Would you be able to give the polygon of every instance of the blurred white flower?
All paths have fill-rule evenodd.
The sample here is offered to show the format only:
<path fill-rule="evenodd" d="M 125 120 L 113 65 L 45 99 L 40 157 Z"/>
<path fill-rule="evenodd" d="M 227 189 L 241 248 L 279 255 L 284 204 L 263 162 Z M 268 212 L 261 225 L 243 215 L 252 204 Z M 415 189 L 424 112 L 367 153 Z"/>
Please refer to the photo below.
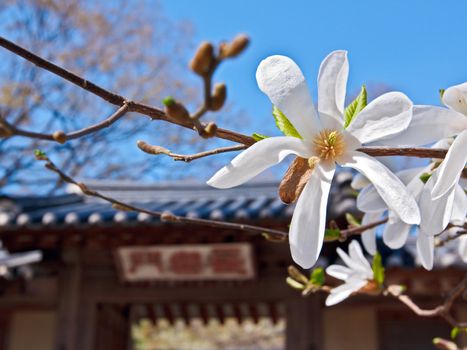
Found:
<path fill-rule="evenodd" d="M 269 97 L 271 101 L 290 121 L 302 138 L 288 136 L 267 138 L 256 143 L 232 160 L 230 164 L 220 170 L 208 181 L 209 185 L 219 188 L 230 188 L 244 183 L 268 168 L 280 162 L 288 155 L 293 154 L 306 159 L 313 171 L 297 202 L 290 226 L 289 239 L 292 256 L 295 262 L 304 268 L 310 268 L 317 260 L 323 243 L 326 221 L 326 209 L 329 192 L 336 165 L 353 168 L 365 175 L 373 184 L 376 190 L 389 208 L 403 221 L 410 224 L 418 224 L 420 220 L 419 210 L 413 197 L 398 178 L 387 168 L 377 160 L 357 150 L 362 144 L 373 144 L 375 141 L 394 136 L 408 127 L 412 114 L 412 103 L 404 94 L 397 92 L 386 93 L 373 101 L 354 117 L 350 124 L 345 129 L 344 114 L 344 104 L 348 74 L 347 51 L 335 51 L 326 57 L 321 65 L 318 77 L 318 111 L 315 110 L 305 79 L 299 67 L 290 58 L 283 56 L 272 56 L 262 61 L 258 68 L 256 76 L 259 87 Z"/>
<path fill-rule="evenodd" d="M 349 245 L 349 254 L 347 254 L 341 249 L 337 247 L 337 252 L 346 266 L 338 265 L 331 265 L 326 269 L 326 273 L 336 278 L 344 281 L 345 283 L 337 287 L 332 289 L 326 300 L 326 305 L 329 306 L 334 305 L 342 301 L 348 297 L 353 293 L 358 291 L 364 287 L 374 279 L 374 273 L 369 263 L 364 256 L 361 248 L 359 244 L 355 239 Z"/>
<path fill-rule="evenodd" d="M 422 264 L 427 269 L 432 269 L 434 257 L 434 236 L 444 231 L 450 222 L 463 225 L 467 212 L 467 198 L 463 188 L 458 184 L 454 184 L 449 190 L 439 197 L 434 199 L 431 194 L 436 183 L 441 175 L 441 166 L 432 171 L 432 165 L 426 167 L 410 169 L 402 171 L 397 174 L 401 180 L 416 199 L 420 208 L 421 222 L 417 228 L 418 232 L 417 239 L 417 253 Z M 362 222 L 364 224 L 378 220 L 388 209 L 388 221 L 383 232 L 383 242 L 392 249 L 399 249 L 406 243 L 408 235 L 413 226 L 403 222 L 386 206 L 373 186 L 368 184 L 359 194 L 357 198 L 357 207 L 365 213 Z M 371 254 L 376 253 L 376 240 L 375 235 L 376 227 L 362 233 L 362 240 L 366 250 Z M 431 177 L 424 184 L 420 177 L 427 174 Z M 356 181 L 354 185 L 359 186 L 364 181 Z M 433 146 L 437 147 L 447 142 L 443 141 Z"/>

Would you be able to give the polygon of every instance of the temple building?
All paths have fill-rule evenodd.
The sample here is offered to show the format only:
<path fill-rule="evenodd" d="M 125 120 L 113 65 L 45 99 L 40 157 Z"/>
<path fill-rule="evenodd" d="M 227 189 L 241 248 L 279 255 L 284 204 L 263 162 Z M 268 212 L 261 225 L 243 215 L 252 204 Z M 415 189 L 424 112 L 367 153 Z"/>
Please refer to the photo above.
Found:
<path fill-rule="evenodd" d="M 28 265 L 29 273 L 21 273 L 18 267 L 10 266 L 7 276 L 0 277 L 0 350 L 221 350 L 304 350 L 373 349 L 396 350 L 430 348 L 433 336 L 449 337 L 450 328 L 442 319 L 417 317 L 401 303 L 388 297 L 355 296 L 334 307 L 324 307 L 325 294 L 317 293 L 304 297 L 285 283 L 288 265 L 293 264 L 287 242 L 277 242 L 249 232 L 175 223 L 163 223 L 158 219 L 145 214 L 118 210 L 102 200 L 84 196 L 70 188 L 70 193 L 58 196 L 22 197 L 0 196 L 0 239 L 9 255 L 40 251 L 42 261 Z M 285 205 L 277 198 L 277 183 L 252 183 L 230 190 L 215 190 L 204 185 L 185 183 L 171 183 L 164 185 L 145 185 L 130 183 L 94 182 L 90 187 L 112 197 L 156 211 L 169 211 L 177 215 L 222 220 L 287 230 L 294 207 Z M 442 296 L 462 279 L 466 268 L 454 263 L 455 253 L 442 255 L 446 261 L 437 261 L 437 267 L 430 272 L 418 267 L 412 241 L 404 249 L 393 251 L 381 247 L 389 280 L 405 285 L 420 305 L 430 307 L 438 305 Z M 340 172 L 334 180 L 328 207 L 328 220 L 333 219 L 342 227 L 346 227 L 345 212 L 355 213 L 355 195 L 349 185 L 351 178 L 350 173 Z M 337 260 L 336 247 L 345 243 L 325 243 L 318 265 L 325 266 Z M 456 307 L 458 317 L 467 317 L 466 302 Z"/>

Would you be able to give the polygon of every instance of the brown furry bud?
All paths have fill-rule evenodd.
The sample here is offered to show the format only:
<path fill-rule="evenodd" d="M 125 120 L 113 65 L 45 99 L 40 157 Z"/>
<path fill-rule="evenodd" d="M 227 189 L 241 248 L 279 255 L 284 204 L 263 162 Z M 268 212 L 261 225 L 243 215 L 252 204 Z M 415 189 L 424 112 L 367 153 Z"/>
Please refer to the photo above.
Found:
<path fill-rule="evenodd" d="M 55 131 L 52 136 L 54 140 L 61 144 L 64 144 L 67 140 L 67 136 L 64 131 L 60 130 L 59 131 Z"/>
<path fill-rule="evenodd" d="M 160 216 L 161 221 L 166 222 L 176 222 L 177 220 L 176 216 L 174 216 L 171 212 L 165 211 Z"/>
<path fill-rule="evenodd" d="M 196 73 L 204 77 L 210 71 L 214 61 L 214 49 L 212 44 L 208 42 L 202 42 L 198 48 L 193 58 L 190 63 L 190 68 Z"/>
<path fill-rule="evenodd" d="M 213 122 L 209 122 L 207 126 L 205 127 L 204 132 L 201 136 L 204 138 L 210 138 L 215 136 L 218 128 L 216 124 Z"/>
<path fill-rule="evenodd" d="M 161 146 L 154 146 L 147 143 L 143 141 L 139 140 L 138 142 L 137 140 L 137 147 L 144 152 L 150 154 L 158 155 L 159 154 L 169 154 L 170 152 L 169 150 Z"/>
<path fill-rule="evenodd" d="M 170 117 L 175 119 L 182 120 L 188 118 L 189 118 L 189 113 L 187 109 L 186 109 L 184 105 L 174 100 L 170 103 L 165 104 L 165 113 Z"/>
<path fill-rule="evenodd" d="M 238 56 L 239 54 L 243 52 L 248 45 L 249 43 L 249 39 L 247 35 L 243 34 L 238 34 L 230 43 L 221 45 L 220 50 L 220 54 L 222 58 L 230 58 Z"/>
<path fill-rule="evenodd" d="M 225 84 L 221 83 L 215 85 L 213 93 L 211 98 L 211 102 L 209 108 L 210 110 L 215 111 L 216 111 L 222 108 L 225 102 L 227 95 L 227 89 Z"/>

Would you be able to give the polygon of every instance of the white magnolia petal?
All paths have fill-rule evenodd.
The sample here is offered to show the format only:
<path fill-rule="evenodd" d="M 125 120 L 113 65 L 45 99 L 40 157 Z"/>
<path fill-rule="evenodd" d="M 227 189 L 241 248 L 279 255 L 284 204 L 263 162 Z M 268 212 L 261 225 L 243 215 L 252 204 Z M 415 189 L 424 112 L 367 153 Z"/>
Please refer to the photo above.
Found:
<path fill-rule="evenodd" d="M 417 237 L 416 247 L 418 256 L 422 264 L 425 269 L 430 270 L 433 268 L 434 254 L 434 236 L 429 236 L 420 231 Z"/>
<path fill-rule="evenodd" d="M 349 255 L 340 248 L 337 248 L 336 251 L 344 263 L 348 267 L 353 271 L 353 275 L 358 275 L 362 277 L 362 278 L 366 277 L 366 270 L 361 265 L 358 261 L 354 261 Z"/>
<path fill-rule="evenodd" d="M 338 279 L 343 280 L 347 280 L 345 279 L 349 278 L 352 273 L 352 270 L 344 266 L 340 265 L 330 265 L 330 266 L 326 268 L 326 273 L 331 276 Z"/>
<path fill-rule="evenodd" d="M 346 87 L 349 70 L 349 65 L 347 57 L 347 51 L 337 50 L 338 51 L 331 52 L 321 63 L 318 76 L 318 110 L 320 115 L 325 114 L 332 117 L 340 119 L 341 123 L 344 113 L 344 106 L 346 91 Z"/>
<path fill-rule="evenodd" d="M 370 185 L 361 190 L 357 197 L 356 205 L 359 210 L 365 212 L 378 212 L 378 213 L 382 211 L 387 210 L 387 204 L 383 200 L 380 195 L 377 191 L 374 185 Z"/>
<path fill-rule="evenodd" d="M 332 180 L 335 171 L 335 167 L 325 169 L 322 165 L 318 165 L 313 172 L 310 178 L 304 188 L 297 202 L 291 222 L 289 234 L 289 240 L 292 257 L 295 262 L 303 268 L 309 268 L 313 266 L 317 260 L 323 244 L 326 221 L 326 211 L 328 198 Z"/>
<path fill-rule="evenodd" d="M 271 56 L 263 60 L 258 67 L 256 77 L 259 88 L 268 96 L 273 104 L 279 108 L 290 121 L 304 139 L 311 139 L 317 130 L 321 130 L 321 125 L 314 107 L 313 102 L 304 77 L 300 69 L 294 61 L 288 57 L 276 55 L 277 56 Z"/>
<path fill-rule="evenodd" d="M 450 189 L 450 190 L 440 197 L 433 199 L 431 195 L 433 185 L 437 180 L 439 173 L 435 171 L 425 185 L 421 193 L 419 200 L 419 205 L 421 213 L 421 218 L 420 229 L 427 235 L 435 235 L 443 231 L 447 227 L 452 215 L 455 191 L 455 186 Z"/>
<path fill-rule="evenodd" d="M 361 235 L 362 242 L 364 247 L 369 254 L 374 255 L 376 254 L 377 250 L 376 238 L 376 234 L 377 226 L 372 228 L 364 231 Z M 362 225 L 366 225 L 373 222 L 378 221 L 381 216 L 383 212 L 376 212 L 374 213 L 365 213 L 362 219 Z"/>
<path fill-rule="evenodd" d="M 414 178 L 419 178 L 423 173 L 428 171 L 430 169 L 431 165 L 428 167 L 418 167 L 407 169 L 402 170 L 396 173 L 396 176 L 401 180 L 404 185 L 408 185 Z"/>
<path fill-rule="evenodd" d="M 465 263 L 467 263 L 467 235 L 462 235 L 464 236 L 459 237 L 459 246 L 458 250 L 461 260 Z"/>
<path fill-rule="evenodd" d="M 460 113 L 467 116 L 467 82 L 465 83 L 453 86 L 445 90 L 442 99 L 443 103 L 451 109 Z"/>
<path fill-rule="evenodd" d="M 380 141 L 376 141 L 371 145 L 395 146 L 393 147 L 408 146 L 418 146 L 430 144 L 439 140 L 456 135 L 467 128 L 467 118 L 459 113 L 441 107 L 420 105 L 413 106 L 413 114 L 412 119 L 408 128 L 398 134 Z"/>
<path fill-rule="evenodd" d="M 383 241 L 386 245 L 392 249 L 398 249 L 402 247 L 406 243 L 410 230 L 412 226 L 407 224 L 396 218 L 396 220 L 391 222 L 387 223 L 383 232 Z"/>
<path fill-rule="evenodd" d="M 446 193 L 454 184 L 458 182 L 467 161 L 467 129 L 457 136 L 447 153 L 445 158 L 441 164 L 436 170 L 439 175 L 437 180 L 433 187 L 432 196 L 435 198 L 439 197 Z"/>
<path fill-rule="evenodd" d="M 272 137 L 260 141 L 254 144 L 234 158 L 231 163 L 218 171 L 212 178 L 207 181 L 208 185 L 218 188 L 228 188 L 237 186 L 249 180 L 268 168 L 282 161 L 287 155 L 292 154 L 299 155 L 307 158 L 311 156 L 309 148 L 302 140 L 294 137 Z"/>
<path fill-rule="evenodd" d="M 339 303 L 350 296 L 352 293 L 356 292 L 367 284 L 367 280 L 359 280 L 361 281 L 356 281 L 352 283 L 346 283 L 338 287 L 332 289 L 330 293 L 325 302 L 326 306 L 331 306 Z"/>
<path fill-rule="evenodd" d="M 408 191 L 401 181 L 385 166 L 373 158 L 361 152 L 353 151 L 354 152 L 347 152 L 346 162 L 341 163 L 342 166 L 356 169 L 368 178 L 373 184 L 378 192 L 389 208 L 393 211 L 405 222 L 409 224 L 420 224 L 420 212 L 414 197 Z"/>
<path fill-rule="evenodd" d="M 365 257 L 361 248 L 359 244 L 356 240 L 353 240 L 349 245 L 349 253 L 350 257 L 354 262 L 358 263 L 360 267 L 364 270 L 367 278 L 370 279 L 373 277 L 373 272 L 371 266 L 368 261 Z"/>
<path fill-rule="evenodd" d="M 369 180 L 366 177 L 359 173 L 357 173 L 353 178 L 351 183 L 351 187 L 356 190 L 360 190 L 367 186 L 371 184 Z"/>
<path fill-rule="evenodd" d="M 347 129 L 351 133 L 362 143 L 367 143 L 378 140 L 397 134 L 404 130 L 409 126 L 412 116 L 412 108 L 413 104 L 409 98 L 400 92 L 391 92 L 382 95 L 374 100 L 363 109 L 353 120 Z"/>
<path fill-rule="evenodd" d="M 454 200 L 451 218 L 450 221 L 456 224 L 462 225 L 465 222 L 467 213 L 467 196 L 463 189 L 460 185 L 456 185 L 455 188 Z"/>

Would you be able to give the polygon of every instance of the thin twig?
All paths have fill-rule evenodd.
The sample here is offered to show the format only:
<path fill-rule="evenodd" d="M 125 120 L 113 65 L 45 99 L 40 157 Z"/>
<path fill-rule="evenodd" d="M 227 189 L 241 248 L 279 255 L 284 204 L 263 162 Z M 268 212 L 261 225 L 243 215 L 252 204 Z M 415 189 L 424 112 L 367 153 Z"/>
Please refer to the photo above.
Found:
<path fill-rule="evenodd" d="M 467 327 L 466 323 L 456 321 L 451 314 L 451 309 L 455 300 L 462 295 L 467 288 L 467 274 L 463 279 L 449 294 L 445 299 L 444 303 L 432 309 L 421 309 L 408 295 L 404 294 L 399 286 L 390 286 L 385 290 L 386 294 L 394 297 L 400 301 L 413 311 L 417 315 L 425 317 L 436 317 L 438 316 L 443 318 L 454 327 Z"/>
<path fill-rule="evenodd" d="M 129 108 L 128 104 L 124 103 L 119 109 L 110 116 L 104 120 L 100 122 L 79 130 L 62 134 L 66 140 L 71 140 L 79 138 L 96 132 L 100 130 L 108 127 L 120 119 L 128 112 Z M 53 134 L 41 133 L 24 130 L 20 129 L 9 123 L 6 120 L 2 119 L 0 121 L 0 125 L 2 125 L 10 131 L 12 136 L 16 135 L 23 136 L 31 138 L 52 141 L 56 141 Z"/>
<path fill-rule="evenodd" d="M 343 230 L 340 231 L 340 236 L 339 240 L 344 241 L 353 235 L 359 235 L 365 231 L 366 230 L 376 227 L 385 223 L 388 221 L 388 218 L 385 218 L 378 221 L 373 222 L 368 224 L 359 226 L 357 227 L 353 227 Z"/>
<path fill-rule="evenodd" d="M 248 147 L 244 145 L 237 145 L 225 147 L 218 148 L 211 150 L 200 152 L 195 154 L 187 155 L 174 153 L 162 147 L 158 146 L 153 146 L 147 143 L 142 141 L 138 141 L 137 146 L 144 152 L 149 154 L 158 155 L 163 154 L 168 156 L 172 158 L 176 161 L 183 161 L 188 163 L 194 160 L 212 155 L 229 152 L 242 150 Z"/>
<path fill-rule="evenodd" d="M 85 184 L 77 182 L 77 181 L 65 173 L 59 168 L 48 158 L 42 155 L 37 158 L 45 161 L 45 167 L 50 170 L 56 173 L 64 182 L 78 186 L 85 195 L 96 197 L 104 200 L 123 210 L 133 211 L 148 214 L 148 215 L 161 218 L 161 221 L 179 223 L 186 223 L 205 226 L 218 228 L 239 230 L 261 234 L 265 233 L 274 237 L 282 237 L 287 236 L 287 233 L 282 231 L 251 225 L 235 223 L 231 223 L 212 220 L 185 217 L 174 215 L 168 212 L 162 212 L 154 211 L 132 205 L 102 194 L 89 188 Z"/>

